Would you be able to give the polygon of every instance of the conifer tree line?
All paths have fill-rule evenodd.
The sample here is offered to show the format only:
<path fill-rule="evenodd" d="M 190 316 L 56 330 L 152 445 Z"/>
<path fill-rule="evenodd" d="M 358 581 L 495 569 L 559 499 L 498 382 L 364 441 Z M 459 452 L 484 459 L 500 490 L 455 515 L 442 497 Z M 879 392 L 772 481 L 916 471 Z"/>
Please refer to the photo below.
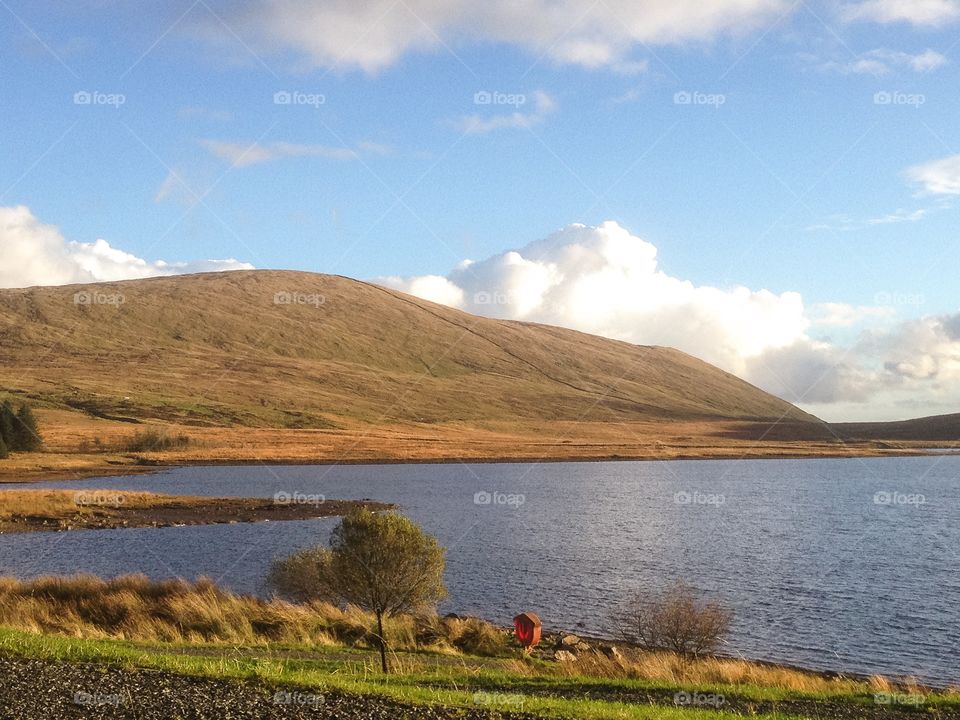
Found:
<path fill-rule="evenodd" d="M 42 442 L 38 429 L 36 420 L 30 407 L 25 403 L 20 405 L 19 410 L 15 411 L 10 401 L 5 399 L 0 405 L 0 458 L 6 457 L 9 452 L 38 450 Z"/>

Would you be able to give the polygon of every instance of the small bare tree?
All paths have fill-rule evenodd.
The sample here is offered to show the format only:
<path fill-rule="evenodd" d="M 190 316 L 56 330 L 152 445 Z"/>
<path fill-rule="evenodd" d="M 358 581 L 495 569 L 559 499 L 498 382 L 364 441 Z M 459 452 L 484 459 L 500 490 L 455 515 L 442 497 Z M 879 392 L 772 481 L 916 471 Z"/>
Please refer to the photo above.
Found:
<path fill-rule="evenodd" d="M 268 583 L 282 594 L 299 601 L 326 600 L 340 604 L 350 604 L 375 614 L 383 673 L 388 672 L 383 621 L 385 616 L 414 612 L 434 607 L 447 594 L 443 581 L 445 551 L 435 539 L 406 517 L 392 512 L 376 514 L 360 507 L 344 517 L 331 534 L 330 548 L 318 546 L 303 550 L 287 558 L 274 561 Z"/>
<path fill-rule="evenodd" d="M 622 610 L 614 616 L 624 640 L 648 649 L 667 649 L 686 656 L 698 657 L 703 654 L 713 653 L 727 637 L 734 615 L 733 611 L 716 601 L 703 601 L 693 588 L 682 580 L 678 580 L 663 592 L 651 594 L 637 592 L 625 604 Z"/>

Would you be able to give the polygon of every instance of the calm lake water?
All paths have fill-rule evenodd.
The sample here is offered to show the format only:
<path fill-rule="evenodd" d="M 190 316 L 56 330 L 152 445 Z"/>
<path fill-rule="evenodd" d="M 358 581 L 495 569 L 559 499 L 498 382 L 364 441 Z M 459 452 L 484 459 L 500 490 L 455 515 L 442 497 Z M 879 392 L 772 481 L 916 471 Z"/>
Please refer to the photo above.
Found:
<path fill-rule="evenodd" d="M 155 474 L 44 484 L 48 487 L 138 489 L 180 494 L 272 496 L 279 492 L 342 498 L 369 498 L 396 503 L 447 546 L 449 599 L 442 609 L 481 616 L 506 625 L 518 611 L 536 610 L 548 626 L 601 635 L 613 633 L 606 617 L 632 589 L 660 588 L 678 577 L 734 606 L 737 616 L 727 653 L 812 667 L 857 673 L 912 674 L 936 684 L 960 683 L 960 456 L 914 458 L 443 465 L 185 467 Z M 140 572 L 156 577 L 207 575 L 240 592 L 266 593 L 263 582 L 270 559 L 326 539 L 335 520 L 0 536 L 0 572 L 22 576 L 83 571 L 106 575 Z"/>

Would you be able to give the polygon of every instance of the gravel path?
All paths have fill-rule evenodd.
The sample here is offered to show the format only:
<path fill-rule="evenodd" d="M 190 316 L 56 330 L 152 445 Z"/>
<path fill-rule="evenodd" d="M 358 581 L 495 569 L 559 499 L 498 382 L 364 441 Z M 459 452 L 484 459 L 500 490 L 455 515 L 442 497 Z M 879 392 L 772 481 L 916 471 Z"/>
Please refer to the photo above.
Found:
<path fill-rule="evenodd" d="M 57 720 L 73 718 L 168 720 L 271 720 L 275 718 L 345 720 L 537 720 L 537 716 L 522 712 L 500 713 L 482 708 L 485 699 L 497 696 L 519 698 L 515 693 L 609 700 L 646 705 L 675 705 L 677 698 L 665 692 L 585 693 L 580 686 L 552 687 L 548 692 L 534 686 L 503 688 L 499 694 L 494 687 L 476 695 L 478 708 L 456 709 L 407 705 L 379 697 L 329 692 L 271 688 L 261 683 L 191 677 L 153 670 L 125 669 L 102 665 L 28 659 L 0 654 L 0 720 Z M 784 713 L 801 717 L 835 720 L 906 720 L 959 718 L 955 711 L 897 705 L 862 705 L 800 701 L 751 703 L 731 696 L 710 706 L 747 717 L 762 713 Z M 713 696 L 700 698 L 692 694 L 684 704 L 699 705 L 701 700 L 714 700 Z"/>
<path fill-rule="evenodd" d="M 182 676 L 157 671 L 120 669 L 106 666 L 26 659 L 0 655 L 0 719 L 5 720 L 58 720 L 72 718 L 111 718 L 155 720 L 270 720 L 275 718 L 349 720 L 535 720 L 533 715 L 519 713 L 494 713 L 480 708 L 464 710 L 410 706 L 371 696 L 349 695 L 335 692 L 315 694 L 309 691 L 277 690 L 259 684 Z"/>

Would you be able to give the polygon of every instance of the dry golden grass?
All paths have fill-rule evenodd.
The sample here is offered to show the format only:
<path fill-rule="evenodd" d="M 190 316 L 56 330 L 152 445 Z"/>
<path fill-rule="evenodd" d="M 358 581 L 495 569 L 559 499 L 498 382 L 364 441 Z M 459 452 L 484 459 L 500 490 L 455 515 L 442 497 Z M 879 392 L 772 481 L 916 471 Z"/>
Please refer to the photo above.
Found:
<path fill-rule="evenodd" d="M 294 604 L 277 599 L 266 600 L 227 592 L 205 578 L 193 583 L 181 580 L 153 581 L 139 574 L 107 580 L 84 574 L 70 577 L 43 577 L 26 581 L 0 576 L 0 626 L 26 631 L 89 639 L 119 639 L 142 642 L 204 643 L 258 647 L 343 647 L 372 649 L 376 647 L 375 617 L 354 607 L 340 608 L 326 603 Z M 620 647 L 621 657 L 612 657 L 597 650 L 580 653 L 576 660 L 546 664 L 519 657 L 520 651 L 509 632 L 476 618 L 443 618 L 432 615 L 389 617 L 384 627 L 393 651 L 425 650 L 442 655 L 493 656 L 488 666 L 522 677 L 632 679 L 682 686 L 728 685 L 762 687 L 781 691 L 818 694 L 870 694 L 878 692 L 906 692 L 923 696 L 932 692 L 913 681 L 895 682 L 877 675 L 869 680 L 826 676 L 791 668 L 720 657 L 685 658 L 669 652 L 656 652 Z M 437 665 L 426 656 L 395 656 L 393 668 L 405 672 L 417 672 Z M 955 689 L 939 695 L 956 698 L 960 693 Z M 375 660 L 358 655 L 358 664 Z"/>
<path fill-rule="evenodd" d="M 375 647 L 375 617 L 354 607 L 340 608 L 326 603 L 294 604 L 277 599 L 267 600 L 227 592 L 205 578 L 193 583 L 181 580 L 153 581 L 139 574 L 107 580 L 87 575 L 67 577 L 43 577 L 26 581 L 0 576 L 0 625 L 16 629 L 82 638 L 113 638 L 139 641 L 202 642 L 259 645 L 274 643 L 290 643 L 327 646 Z M 508 634 L 480 620 L 451 620 L 428 615 L 388 618 L 385 627 L 391 647 L 397 650 L 431 649 L 449 653 L 462 650 L 475 654 L 502 654 L 508 649 Z"/>
<path fill-rule="evenodd" d="M 671 652 L 659 652 L 624 649 L 621 658 L 616 659 L 595 651 L 582 655 L 576 661 L 559 663 L 561 671 L 566 675 L 629 679 L 642 679 L 682 685 L 704 686 L 713 684 L 754 685 L 804 693 L 881 691 L 880 683 L 885 683 L 887 688 L 893 688 L 893 683 L 878 676 L 870 683 L 857 679 L 836 677 L 780 666 L 722 657 L 686 658 Z"/>
<path fill-rule="evenodd" d="M 201 427 L 162 422 L 128 423 L 101 419 L 73 411 L 43 408 L 37 410 L 45 441 L 44 452 L 14 454 L 0 462 L 0 482 L 80 477 L 149 471 L 152 464 L 231 463 L 264 462 L 280 463 L 475 460 L 546 460 L 716 458 L 878 455 L 902 453 L 899 447 L 769 437 L 758 442 L 754 424 L 733 421 L 719 422 L 487 422 L 471 426 L 457 423 L 360 425 L 322 430 L 239 427 Z M 164 451 L 132 452 L 124 450 L 137 436 L 151 430 L 172 437 L 187 435 L 189 444 Z"/>
<path fill-rule="evenodd" d="M 153 493 L 126 491 L 85 489 L 81 491 L 61 490 L 0 490 L 0 522 L 7 520 L 16 515 L 27 515 L 51 519 L 58 519 L 94 513 L 95 509 L 93 505 L 85 502 L 85 498 L 99 498 L 106 501 L 115 500 L 117 505 L 133 508 L 146 508 L 167 497 Z"/>

